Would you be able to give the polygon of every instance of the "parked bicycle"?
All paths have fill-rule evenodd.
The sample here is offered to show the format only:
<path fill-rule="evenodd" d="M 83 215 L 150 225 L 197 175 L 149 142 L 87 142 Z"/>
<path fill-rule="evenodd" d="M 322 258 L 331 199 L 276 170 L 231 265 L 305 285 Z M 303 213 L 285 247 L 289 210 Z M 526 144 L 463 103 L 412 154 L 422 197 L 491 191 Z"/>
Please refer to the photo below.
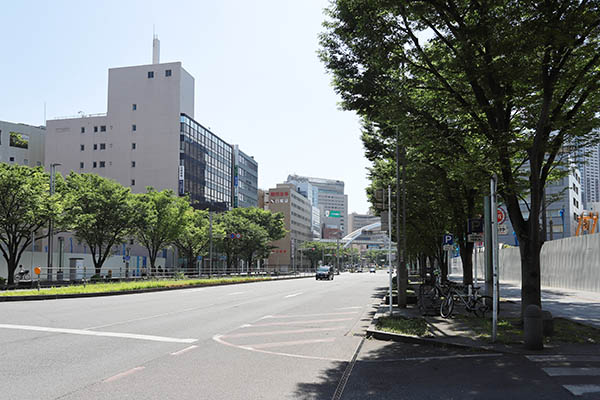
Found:
<path fill-rule="evenodd" d="M 20 281 L 31 281 L 31 277 L 30 272 L 29 270 L 24 270 L 22 265 L 19 266 L 19 271 L 16 272 L 14 276 L 14 281 L 16 285 Z"/>
<path fill-rule="evenodd" d="M 472 312 L 474 315 L 484 317 L 486 313 L 492 311 L 493 304 L 493 300 L 491 296 L 481 295 L 479 293 L 479 287 L 474 287 L 471 294 L 465 293 L 464 286 L 462 289 L 457 286 L 450 286 L 449 291 L 441 302 L 440 309 L 440 315 L 444 318 L 449 318 L 452 314 L 456 302 L 457 303 L 462 304 L 468 312 Z"/>

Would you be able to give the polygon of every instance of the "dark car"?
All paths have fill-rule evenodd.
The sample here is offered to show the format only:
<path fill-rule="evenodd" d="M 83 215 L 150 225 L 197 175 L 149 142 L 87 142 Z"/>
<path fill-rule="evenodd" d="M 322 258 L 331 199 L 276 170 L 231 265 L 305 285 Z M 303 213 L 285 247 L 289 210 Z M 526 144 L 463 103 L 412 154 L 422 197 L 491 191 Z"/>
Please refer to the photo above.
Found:
<path fill-rule="evenodd" d="M 318 280 L 322 279 L 333 280 L 334 278 L 333 268 L 328 266 L 319 266 L 316 272 L 316 279 Z"/>

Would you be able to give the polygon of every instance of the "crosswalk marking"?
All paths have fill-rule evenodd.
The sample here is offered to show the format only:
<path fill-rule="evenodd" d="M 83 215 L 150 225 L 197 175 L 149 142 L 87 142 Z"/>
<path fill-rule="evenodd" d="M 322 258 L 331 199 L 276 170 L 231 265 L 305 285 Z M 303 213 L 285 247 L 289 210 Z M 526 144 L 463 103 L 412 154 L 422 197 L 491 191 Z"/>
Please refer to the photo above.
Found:
<path fill-rule="evenodd" d="M 563 385 L 566 389 L 570 391 L 573 395 L 578 396 L 589 393 L 596 393 L 600 392 L 600 385 L 584 384 L 580 385 Z"/>
<path fill-rule="evenodd" d="M 591 368 L 561 367 L 551 367 L 547 368 L 543 368 L 541 369 L 550 376 L 600 376 L 600 368 Z"/>

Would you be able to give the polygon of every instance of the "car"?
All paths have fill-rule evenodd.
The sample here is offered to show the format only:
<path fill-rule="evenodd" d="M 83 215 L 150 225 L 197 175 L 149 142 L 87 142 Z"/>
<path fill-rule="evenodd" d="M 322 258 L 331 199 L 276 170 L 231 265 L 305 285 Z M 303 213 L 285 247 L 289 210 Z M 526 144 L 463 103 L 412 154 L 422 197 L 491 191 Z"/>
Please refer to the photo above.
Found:
<path fill-rule="evenodd" d="M 376 271 L 375 267 L 370 267 L 369 272 L 372 273 L 376 273 Z"/>
<path fill-rule="evenodd" d="M 334 272 L 332 267 L 328 266 L 319 266 L 316 272 L 316 280 L 326 279 L 329 280 L 333 280 L 334 278 Z"/>

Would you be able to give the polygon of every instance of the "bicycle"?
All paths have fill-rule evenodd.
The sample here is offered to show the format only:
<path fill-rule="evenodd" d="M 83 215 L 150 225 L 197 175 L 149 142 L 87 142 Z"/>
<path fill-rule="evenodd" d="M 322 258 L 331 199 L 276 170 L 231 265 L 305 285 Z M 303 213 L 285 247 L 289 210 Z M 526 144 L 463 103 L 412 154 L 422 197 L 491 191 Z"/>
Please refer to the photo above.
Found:
<path fill-rule="evenodd" d="M 30 272 L 29 270 L 24 270 L 20 265 L 20 270 L 14 274 L 14 280 L 15 284 L 17 284 L 21 281 L 31 281 L 31 277 Z"/>
<path fill-rule="evenodd" d="M 479 293 L 479 288 L 475 286 L 471 295 L 467 294 L 455 287 L 450 287 L 449 292 L 442 301 L 440 307 L 440 315 L 444 318 L 449 318 L 452 314 L 455 302 L 460 301 L 468 312 L 472 312 L 476 316 L 485 317 L 485 313 L 491 311 L 493 306 L 493 300 L 491 296 L 481 295 Z"/>

